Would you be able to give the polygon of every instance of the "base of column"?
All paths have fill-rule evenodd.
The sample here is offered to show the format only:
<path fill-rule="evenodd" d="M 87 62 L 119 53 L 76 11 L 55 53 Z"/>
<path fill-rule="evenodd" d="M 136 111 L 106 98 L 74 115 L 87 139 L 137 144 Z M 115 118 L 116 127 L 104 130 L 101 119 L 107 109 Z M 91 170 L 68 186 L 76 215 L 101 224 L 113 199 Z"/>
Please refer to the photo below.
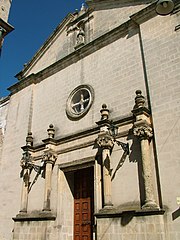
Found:
<path fill-rule="evenodd" d="M 148 209 L 155 209 L 159 210 L 160 209 L 156 202 L 152 200 L 150 201 L 145 202 L 145 203 L 142 207 L 142 209 L 145 209 L 143 210 Z"/>
<path fill-rule="evenodd" d="M 27 210 L 25 209 L 23 209 L 18 212 L 22 213 L 27 213 Z"/>
<path fill-rule="evenodd" d="M 48 212 L 52 210 L 48 208 L 44 208 L 44 209 L 41 210 L 43 211 L 47 211 Z"/>
<path fill-rule="evenodd" d="M 103 207 L 103 209 L 112 208 L 113 206 L 113 204 L 111 203 L 107 203 L 109 204 L 105 204 Z"/>

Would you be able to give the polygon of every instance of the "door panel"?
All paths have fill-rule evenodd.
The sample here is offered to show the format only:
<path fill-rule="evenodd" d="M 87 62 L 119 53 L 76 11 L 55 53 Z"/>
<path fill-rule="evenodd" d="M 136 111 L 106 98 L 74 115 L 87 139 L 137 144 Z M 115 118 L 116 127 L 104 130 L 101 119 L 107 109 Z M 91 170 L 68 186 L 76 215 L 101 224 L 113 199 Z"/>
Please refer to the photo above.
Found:
<path fill-rule="evenodd" d="M 88 169 L 83 169 L 76 172 L 75 171 L 74 178 L 74 240 L 92 240 L 93 215 L 94 193 L 93 168 L 86 168 Z"/>

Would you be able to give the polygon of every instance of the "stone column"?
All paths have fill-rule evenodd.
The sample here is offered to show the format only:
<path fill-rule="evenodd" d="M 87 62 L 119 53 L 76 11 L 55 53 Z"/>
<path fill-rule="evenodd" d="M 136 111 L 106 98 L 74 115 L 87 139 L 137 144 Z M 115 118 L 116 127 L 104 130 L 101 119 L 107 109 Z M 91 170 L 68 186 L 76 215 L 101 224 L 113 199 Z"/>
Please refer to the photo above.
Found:
<path fill-rule="evenodd" d="M 114 145 L 114 141 L 112 136 L 110 136 L 108 132 L 103 132 L 105 133 L 101 133 L 97 139 L 97 143 L 98 145 L 101 149 L 102 153 L 102 157 L 103 183 L 103 191 L 104 197 L 103 195 L 104 201 L 103 208 L 110 207 L 113 205 L 112 202 L 111 183 L 111 178 L 110 159 L 110 154 L 112 149 Z"/>
<path fill-rule="evenodd" d="M 26 139 L 26 146 L 22 147 L 23 151 L 24 149 L 22 160 L 21 158 L 20 165 L 22 168 L 20 175 L 21 178 L 23 178 L 22 188 L 21 197 L 21 203 L 20 212 L 27 212 L 28 202 L 29 185 L 30 181 L 30 175 L 33 168 L 33 163 L 32 165 L 33 158 L 31 155 L 31 148 L 33 145 L 33 137 L 31 132 L 28 132 Z"/>
<path fill-rule="evenodd" d="M 145 202 L 142 208 L 158 208 L 157 204 L 155 200 L 154 194 L 153 183 L 152 170 L 150 152 L 150 148 L 149 141 L 151 137 L 152 139 L 153 134 L 152 129 L 150 126 L 146 125 L 142 126 L 135 126 L 133 130 L 135 136 L 136 136 L 139 138 L 141 147 L 142 165 L 143 176 L 145 191 Z"/>
<path fill-rule="evenodd" d="M 154 196 L 153 179 L 152 168 L 150 150 L 150 141 L 153 136 L 153 131 L 151 126 L 150 115 L 150 111 L 146 108 L 145 103 L 145 98 L 142 94 L 141 90 L 137 90 L 136 93 L 134 110 L 133 108 L 132 113 L 136 116 L 136 120 L 134 124 L 133 131 L 134 135 L 137 136 L 140 142 L 141 149 L 142 165 L 142 173 L 144 182 L 145 194 L 145 201 L 142 207 L 143 208 L 150 208 L 154 209 L 155 207 L 157 210 L 158 206 L 156 202 Z"/>
<path fill-rule="evenodd" d="M 28 169 L 26 169 L 26 172 L 23 177 L 22 189 L 21 198 L 21 203 L 20 212 L 27 212 L 28 202 L 28 198 L 29 186 L 30 170 Z"/>
<path fill-rule="evenodd" d="M 20 175 L 23 179 L 22 188 L 21 199 L 21 203 L 20 212 L 27 212 L 28 202 L 29 185 L 30 179 L 30 175 L 33 167 L 32 164 L 32 157 L 28 150 L 28 146 L 27 149 L 24 151 L 23 156 L 21 160 L 20 164 L 22 168 Z"/>
<path fill-rule="evenodd" d="M 51 189 L 51 183 L 52 173 L 53 167 L 57 158 L 57 156 L 53 151 L 49 150 L 46 152 L 45 153 L 43 157 L 43 160 L 45 164 L 45 183 L 44 198 L 44 202 L 43 211 L 51 211 L 50 206 Z"/>

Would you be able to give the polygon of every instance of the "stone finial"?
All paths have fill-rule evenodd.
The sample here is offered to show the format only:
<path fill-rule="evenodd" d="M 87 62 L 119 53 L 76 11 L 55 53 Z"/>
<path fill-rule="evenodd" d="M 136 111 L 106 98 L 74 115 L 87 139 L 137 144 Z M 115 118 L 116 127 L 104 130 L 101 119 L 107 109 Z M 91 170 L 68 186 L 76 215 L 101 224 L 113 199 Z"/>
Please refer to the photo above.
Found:
<path fill-rule="evenodd" d="M 145 105 L 145 98 L 142 94 L 142 91 L 140 90 L 136 90 L 135 104 L 134 108 L 138 108 L 146 106 Z"/>
<path fill-rule="evenodd" d="M 26 146 L 33 146 L 33 141 L 32 132 L 28 132 L 26 139 Z"/>
<path fill-rule="evenodd" d="M 48 129 L 47 130 L 49 138 L 54 138 L 55 134 L 55 130 L 53 124 L 50 124 Z"/>
<path fill-rule="evenodd" d="M 81 12 L 85 12 L 86 10 L 85 4 L 83 2 L 80 10 Z"/>
<path fill-rule="evenodd" d="M 101 111 L 100 109 L 101 116 L 101 120 L 108 120 L 109 116 L 109 109 L 107 109 L 107 105 L 105 104 L 103 104 L 102 107 Z"/>

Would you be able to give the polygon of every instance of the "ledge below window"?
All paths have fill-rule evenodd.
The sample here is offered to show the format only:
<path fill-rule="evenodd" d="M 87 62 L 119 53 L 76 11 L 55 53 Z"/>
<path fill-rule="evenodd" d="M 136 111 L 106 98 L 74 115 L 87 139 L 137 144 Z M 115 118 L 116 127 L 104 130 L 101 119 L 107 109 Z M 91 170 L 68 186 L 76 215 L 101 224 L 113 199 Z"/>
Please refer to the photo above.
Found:
<path fill-rule="evenodd" d="M 95 217 L 100 218 L 114 218 L 128 216 L 141 216 L 158 215 L 163 215 L 165 212 L 165 210 L 161 209 L 150 209 L 128 210 L 121 210 L 114 208 L 104 208 L 106 209 L 101 209 L 99 212 L 94 214 Z"/>
<path fill-rule="evenodd" d="M 20 212 L 20 213 L 15 216 L 17 217 L 12 218 L 15 222 L 30 221 L 55 221 L 56 217 L 56 214 L 55 214 L 51 212 L 42 211 L 38 211 L 36 212 L 26 213 Z"/>

